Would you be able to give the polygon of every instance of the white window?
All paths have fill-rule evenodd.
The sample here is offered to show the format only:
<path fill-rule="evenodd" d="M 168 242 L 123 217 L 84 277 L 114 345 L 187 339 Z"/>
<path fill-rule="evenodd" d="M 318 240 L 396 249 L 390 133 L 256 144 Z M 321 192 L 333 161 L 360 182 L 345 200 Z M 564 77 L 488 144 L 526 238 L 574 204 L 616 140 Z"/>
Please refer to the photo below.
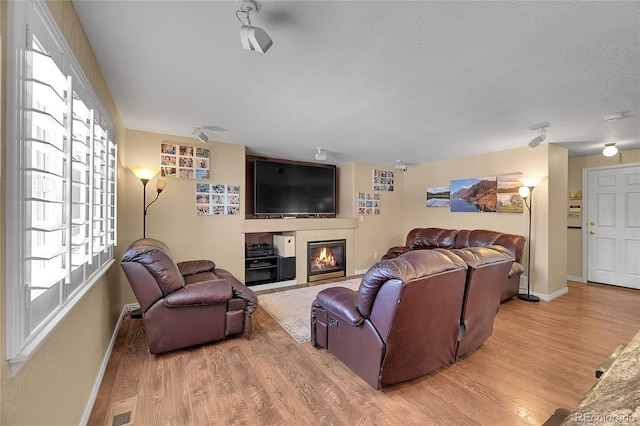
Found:
<path fill-rule="evenodd" d="M 6 353 L 13 375 L 18 371 L 79 299 L 113 262 L 113 249 L 116 239 L 116 146 L 112 140 L 112 124 L 43 1 L 34 0 L 27 2 L 9 2 L 9 78 L 7 150 L 7 260 L 7 288 Z"/>

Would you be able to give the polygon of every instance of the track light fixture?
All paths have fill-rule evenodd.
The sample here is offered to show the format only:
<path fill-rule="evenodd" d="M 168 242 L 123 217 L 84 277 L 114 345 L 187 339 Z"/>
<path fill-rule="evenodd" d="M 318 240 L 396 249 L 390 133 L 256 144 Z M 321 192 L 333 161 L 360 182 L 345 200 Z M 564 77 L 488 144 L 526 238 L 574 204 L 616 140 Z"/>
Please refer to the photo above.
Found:
<path fill-rule="evenodd" d="M 327 157 L 326 153 L 323 148 L 317 148 L 317 152 L 315 155 L 315 159 L 319 161 L 325 161 Z"/>
<path fill-rule="evenodd" d="M 250 14 L 253 13 L 257 14 L 261 7 L 260 3 L 253 0 L 242 0 L 236 2 L 238 8 L 236 11 L 236 17 L 241 22 L 242 26 L 240 30 L 240 37 L 242 46 L 246 50 L 252 51 L 254 50 L 262 53 L 266 53 L 273 43 L 268 34 L 261 28 L 252 26 L 250 18 Z M 244 21 L 239 17 L 241 13 L 245 14 L 245 19 Z"/>
<path fill-rule="evenodd" d="M 201 128 L 195 127 L 192 133 L 192 134 L 197 137 L 198 137 L 198 139 L 204 143 L 206 143 L 209 141 L 209 137 L 203 132 Z"/>
<path fill-rule="evenodd" d="M 537 124 L 527 127 L 531 130 L 540 130 L 540 135 L 531 140 L 528 144 L 531 148 L 535 148 L 536 147 L 546 139 L 546 129 L 550 126 L 550 122 L 545 122 Z"/>
<path fill-rule="evenodd" d="M 402 172 L 406 172 L 407 168 L 407 166 L 401 161 L 403 160 L 396 160 L 395 170 L 396 169 L 398 169 L 404 171 Z"/>
<path fill-rule="evenodd" d="M 609 157 L 615 156 L 618 152 L 618 148 L 617 148 L 615 143 L 606 143 L 602 153 L 604 156 Z"/>

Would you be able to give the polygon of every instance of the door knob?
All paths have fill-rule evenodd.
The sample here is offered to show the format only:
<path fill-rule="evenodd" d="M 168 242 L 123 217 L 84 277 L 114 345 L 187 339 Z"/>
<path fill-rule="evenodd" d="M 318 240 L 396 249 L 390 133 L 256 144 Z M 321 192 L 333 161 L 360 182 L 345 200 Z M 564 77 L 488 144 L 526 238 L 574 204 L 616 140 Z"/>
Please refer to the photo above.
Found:
<path fill-rule="evenodd" d="M 592 230 L 590 230 L 589 233 L 590 235 L 594 235 L 596 233 Z"/>
<path fill-rule="evenodd" d="M 592 221 L 588 224 L 590 224 L 590 226 L 595 226 L 595 222 Z"/>

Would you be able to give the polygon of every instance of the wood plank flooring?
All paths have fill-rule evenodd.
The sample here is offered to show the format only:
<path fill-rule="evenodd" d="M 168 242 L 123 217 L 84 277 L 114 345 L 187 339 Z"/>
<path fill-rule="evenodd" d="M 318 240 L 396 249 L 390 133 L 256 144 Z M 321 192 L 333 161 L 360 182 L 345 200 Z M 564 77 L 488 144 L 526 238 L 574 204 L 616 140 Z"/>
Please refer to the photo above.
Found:
<path fill-rule="evenodd" d="M 530 303 L 513 299 L 502 304 L 496 319 L 493 334 L 483 346 L 454 364 L 421 378 L 376 391 L 325 350 L 314 349 L 309 343 L 299 344 L 260 307 L 255 311 L 253 335 L 249 340 L 237 337 L 220 342 L 161 355 L 149 355 L 142 320 L 126 318 L 123 322 L 89 421 L 89 425 L 304 425 L 311 424 L 334 425 L 542 425 L 559 406 L 573 410 L 596 382 L 595 369 L 618 345 L 627 343 L 640 329 L 640 291 L 603 285 L 568 282 L 569 293 L 551 302 Z"/>

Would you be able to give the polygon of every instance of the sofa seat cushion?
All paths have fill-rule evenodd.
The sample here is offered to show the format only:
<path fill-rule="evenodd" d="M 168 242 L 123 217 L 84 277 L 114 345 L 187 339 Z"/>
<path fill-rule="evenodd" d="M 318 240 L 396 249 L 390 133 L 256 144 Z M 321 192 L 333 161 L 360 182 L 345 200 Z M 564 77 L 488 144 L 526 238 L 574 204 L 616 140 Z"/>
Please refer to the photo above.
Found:
<path fill-rule="evenodd" d="M 228 281 L 221 279 L 213 279 L 215 280 L 203 281 L 185 286 L 185 287 L 170 294 L 164 298 L 164 305 L 168 307 L 181 307 L 199 305 L 203 305 L 226 304 L 228 300 L 232 298 L 232 288 Z"/>

